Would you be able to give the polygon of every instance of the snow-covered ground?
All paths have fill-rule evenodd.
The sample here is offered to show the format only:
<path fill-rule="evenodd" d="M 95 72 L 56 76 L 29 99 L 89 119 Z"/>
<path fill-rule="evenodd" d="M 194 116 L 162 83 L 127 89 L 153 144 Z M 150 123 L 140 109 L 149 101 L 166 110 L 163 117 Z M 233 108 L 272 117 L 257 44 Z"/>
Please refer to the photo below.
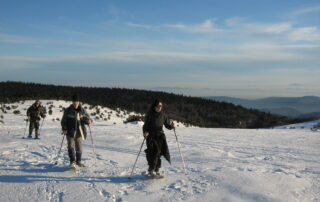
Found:
<path fill-rule="evenodd" d="M 310 130 L 310 129 L 319 130 L 320 128 L 316 128 L 317 125 L 320 125 L 320 120 L 313 120 L 315 121 L 311 121 L 303 123 L 292 124 L 283 126 L 275 127 L 277 129 L 295 129 Z"/>
<path fill-rule="evenodd" d="M 320 201 L 320 133 L 308 130 L 294 129 L 268 129 L 254 130 L 194 128 L 180 127 L 176 129 L 181 142 L 181 149 L 186 162 L 187 176 L 183 171 L 183 166 L 173 131 L 165 130 L 172 158 L 172 166 L 163 160 L 162 172 L 166 175 L 164 179 L 152 180 L 146 180 L 139 174 L 147 169 L 147 165 L 144 153 L 142 152 L 132 179 L 128 179 L 133 164 L 143 139 L 141 129 L 141 123 L 135 124 L 122 124 L 126 116 L 120 117 L 116 116 L 116 112 L 104 108 L 99 111 L 108 110 L 104 114 L 110 113 L 110 120 L 95 120 L 92 128 L 97 156 L 96 163 L 89 136 L 84 145 L 84 163 L 88 166 L 76 173 L 66 172 L 68 161 L 65 141 L 63 148 L 61 158 L 58 165 L 53 165 L 62 139 L 61 133 L 60 122 L 52 119 L 61 118 L 62 113 L 60 106 L 68 106 L 70 102 L 60 101 L 52 101 L 54 106 L 52 115 L 48 116 L 42 128 L 40 140 L 28 139 L 22 139 L 25 127 L 24 116 L 11 114 L 15 110 L 8 110 L 4 117 L 0 132 L 0 201 L 98 201 L 132 201 L 136 202 L 147 201 L 289 201 Z M 18 110 L 25 114 L 25 110 L 32 102 L 28 101 L 18 106 Z M 97 110 L 87 108 L 90 113 Z M 50 101 L 42 101 L 45 105 Z"/>

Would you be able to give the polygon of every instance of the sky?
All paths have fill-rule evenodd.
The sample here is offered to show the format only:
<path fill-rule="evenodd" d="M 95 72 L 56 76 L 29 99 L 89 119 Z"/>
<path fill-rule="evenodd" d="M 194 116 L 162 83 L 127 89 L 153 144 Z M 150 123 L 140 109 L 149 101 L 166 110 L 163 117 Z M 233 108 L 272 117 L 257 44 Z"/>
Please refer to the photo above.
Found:
<path fill-rule="evenodd" d="M 197 0 L 163 0 L 159 1 L 147 0 L 73 0 L 56 1 L 42 0 L 0 0 L 0 81 L 21 81 L 64 85 L 131 88 L 164 91 L 193 96 L 227 96 L 243 98 L 257 98 L 275 96 L 297 97 L 309 95 L 320 96 L 320 1 L 316 0 Z"/>

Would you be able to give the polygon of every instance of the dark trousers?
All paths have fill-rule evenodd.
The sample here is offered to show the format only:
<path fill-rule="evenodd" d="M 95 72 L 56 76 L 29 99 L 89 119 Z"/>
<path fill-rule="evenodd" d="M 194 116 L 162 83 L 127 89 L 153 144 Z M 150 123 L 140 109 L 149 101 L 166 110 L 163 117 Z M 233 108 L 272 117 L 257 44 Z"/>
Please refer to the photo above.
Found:
<path fill-rule="evenodd" d="M 147 149 L 145 150 L 147 161 L 149 166 L 149 170 L 158 170 L 160 167 L 161 169 L 161 158 L 160 160 L 161 155 L 161 151 L 163 140 L 163 138 L 155 136 L 151 137 L 152 136 L 148 137 L 146 142 L 147 144 Z"/>
<path fill-rule="evenodd" d="M 70 163 L 77 162 L 81 162 L 82 150 L 82 138 L 80 134 L 78 132 L 74 138 L 72 137 L 67 136 L 68 150 L 69 157 L 70 161 Z"/>
<path fill-rule="evenodd" d="M 39 131 L 39 124 L 40 126 L 39 121 L 30 121 L 29 128 L 29 135 L 31 136 L 33 132 L 34 128 L 35 130 L 35 137 L 36 137 L 40 136 Z"/>

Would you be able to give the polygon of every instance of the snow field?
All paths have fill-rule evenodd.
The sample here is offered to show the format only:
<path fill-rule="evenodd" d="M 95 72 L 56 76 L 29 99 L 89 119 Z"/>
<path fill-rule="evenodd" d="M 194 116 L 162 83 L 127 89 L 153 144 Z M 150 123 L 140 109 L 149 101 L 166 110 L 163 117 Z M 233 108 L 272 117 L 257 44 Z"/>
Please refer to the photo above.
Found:
<path fill-rule="evenodd" d="M 53 165 L 62 140 L 60 122 L 51 119 L 61 118 L 60 105 L 67 107 L 71 103 L 63 101 L 42 101 L 54 103 L 53 114 L 47 117 L 42 129 L 40 140 L 22 139 L 25 127 L 24 116 L 16 115 L 10 113 L 4 114 L 4 122 L 0 129 L 0 201 L 138 201 L 271 201 L 320 201 L 320 146 L 319 133 L 308 130 L 294 129 L 265 129 L 253 130 L 193 128 L 179 127 L 176 131 L 181 143 L 181 149 L 186 163 L 187 175 L 183 173 L 183 167 L 173 131 L 165 130 L 172 159 L 172 166 L 162 159 L 162 170 L 166 178 L 157 180 L 146 180 L 139 174 L 148 168 L 143 150 L 140 156 L 132 180 L 128 179 L 130 172 L 143 139 L 141 127 L 142 123 L 132 124 L 123 124 L 124 117 L 118 117 L 114 111 L 109 121 L 95 120 L 91 127 L 93 134 L 97 161 L 95 163 L 90 137 L 85 140 L 83 158 L 87 167 L 75 173 L 66 171 L 69 162 L 65 142 L 58 165 Z M 31 100 L 26 102 L 18 108 L 24 115 L 24 108 L 32 104 Z M 96 111 L 88 109 L 89 113 Z"/>

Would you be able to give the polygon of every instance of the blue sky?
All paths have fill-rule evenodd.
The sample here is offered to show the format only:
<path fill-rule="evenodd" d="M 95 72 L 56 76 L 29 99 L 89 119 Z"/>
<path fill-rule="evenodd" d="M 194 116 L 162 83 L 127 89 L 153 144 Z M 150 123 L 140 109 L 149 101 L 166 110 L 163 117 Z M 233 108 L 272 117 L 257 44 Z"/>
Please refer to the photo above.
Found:
<path fill-rule="evenodd" d="M 79 1 L 51 1 L 47 0 L 9 1 L 0 0 L 0 82 L 9 80 L 70 85 L 121 87 L 169 91 L 176 93 L 197 96 L 229 96 L 247 98 L 253 98 L 273 96 L 296 96 L 313 95 L 320 96 L 320 2 L 315 0 L 242 0 L 206 1 L 184 0 L 170 0 L 154 1 L 148 0 L 126 1 L 122 0 L 112 1 L 103 0 Z"/>

